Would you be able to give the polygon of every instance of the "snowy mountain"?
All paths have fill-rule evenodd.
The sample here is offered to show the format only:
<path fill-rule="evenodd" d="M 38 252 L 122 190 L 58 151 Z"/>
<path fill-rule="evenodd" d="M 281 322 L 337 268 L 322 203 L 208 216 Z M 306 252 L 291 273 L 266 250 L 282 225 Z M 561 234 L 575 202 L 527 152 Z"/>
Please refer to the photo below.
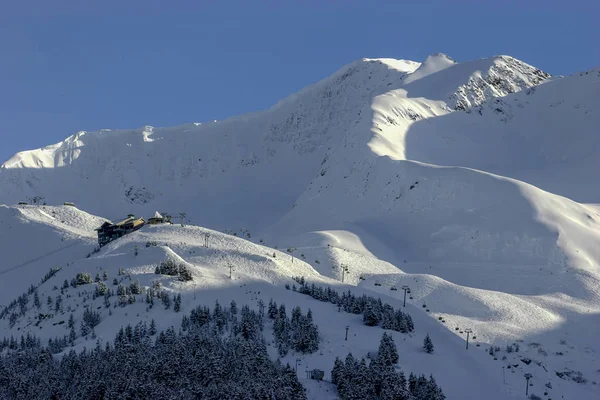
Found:
<path fill-rule="evenodd" d="M 283 100 L 266 111 L 214 122 L 171 127 L 78 133 L 57 144 L 17 154 L 0 166 L 0 203 L 30 202 L 37 205 L 0 207 L 0 250 L 9 255 L 0 271 L 2 290 L 0 304 L 8 304 L 44 275 L 49 267 L 60 265 L 63 269 L 37 290 L 54 298 L 53 287 L 83 271 L 94 275 L 106 270 L 112 281 L 122 267 L 148 288 L 156 278 L 154 267 L 167 257 L 191 268 L 193 284 L 161 279 L 168 291 L 184 294 L 184 311 L 201 301 L 211 305 L 214 300 L 248 302 L 272 298 L 312 309 L 327 345 L 322 353 L 304 358 L 312 366 L 330 371 L 335 356 L 344 357 L 349 348 L 359 358 L 372 351 L 382 330 L 363 326 L 312 299 L 282 289 L 292 276 L 303 276 L 322 285 L 380 296 L 397 307 L 404 292 L 389 290 L 408 284 L 411 288 L 410 308 L 418 333 L 395 338 L 407 369 L 426 374 L 433 373 L 449 398 L 508 398 L 522 394 L 523 373 L 532 372 L 537 395 L 549 390 L 553 399 L 568 393 L 591 399 L 597 391 L 597 339 L 600 323 L 600 206 L 600 192 L 593 176 L 600 168 L 599 106 L 600 69 L 565 77 L 553 77 L 512 57 L 502 56 L 460 63 L 438 53 L 421 62 L 389 59 L 363 59 L 342 68 L 331 76 Z M 156 210 L 176 216 L 184 211 L 191 226 L 146 227 L 93 253 L 95 230 L 105 218 L 115 220 L 130 213 L 150 217 Z M 48 339 L 65 330 L 45 320 L 43 329 L 33 329 L 36 311 L 30 310 L 11 327 L 1 319 L 0 328 L 9 333 L 32 330 Z M 96 334 L 108 339 L 134 312 L 128 306 L 103 317 Z M 423 334 L 430 333 L 438 349 L 433 363 L 419 350 Z M 472 328 L 481 347 L 465 353 L 463 328 Z M 498 352 L 496 361 L 485 352 L 490 345 L 504 347 L 521 342 L 519 353 Z M 357 330 L 356 340 L 340 345 L 336 342 L 345 324 Z M 161 329 L 177 323 L 179 316 L 167 311 L 156 315 Z M 78 317 L 84 312 L 76 297 L 64 301 Z M 326 398 L 326 387 L 309 387 L 309 398 Z M 134 304 L 136 320 L 151 318 L 142 304 Z M 235 265 L 235 280 L 228 280 L 228 265 Z M 288 252 L 276 249 L 297 248 L 293 263 Z M 211 247 L 204 248 L 204 233 L 210 233 Z M 515 365 L 505 379 L 502 366 Z M 77 346 L 91 343 L 80 337 Z M 72 201 L 78 208 L 60 205 Z"/>

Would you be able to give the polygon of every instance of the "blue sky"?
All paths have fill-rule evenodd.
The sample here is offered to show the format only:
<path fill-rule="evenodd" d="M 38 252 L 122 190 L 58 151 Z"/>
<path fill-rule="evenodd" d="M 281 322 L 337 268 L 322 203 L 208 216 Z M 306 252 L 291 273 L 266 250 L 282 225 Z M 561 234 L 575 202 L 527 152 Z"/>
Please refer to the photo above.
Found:
<path fill-rule="evenodd" d="M 345 64 L 363 57 L 390 57 L 421 61 L 430 53 L 443 52 L 460 61 L 507 53 L 551 73 L 567 75 L 600 65 L 600 6 L 597 0 L 547 1 L 527 0 L 422 0 L 418 1 L 356 0 L 248 0 L 244 1 L 68 0 L 1 0 L 0 9 L 0 164 L 17 151 L 56 143 L 78 130 L 139 127 L 143 125 L 164 126 L 217 119 L 266 108 L 287 95 L 330 74 Z"/>

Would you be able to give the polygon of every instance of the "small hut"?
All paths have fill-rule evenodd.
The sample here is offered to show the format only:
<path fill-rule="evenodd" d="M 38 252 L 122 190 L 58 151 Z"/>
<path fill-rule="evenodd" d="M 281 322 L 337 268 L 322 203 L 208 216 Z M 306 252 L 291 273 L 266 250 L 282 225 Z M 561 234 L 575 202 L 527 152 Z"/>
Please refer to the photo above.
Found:
<path fill-rule="evenodd" d="M 149 217 L 148 224 L 153 225 L 165 223 L 171 223 L 170 218 L 171 220 L 171 217 L 167 215 L 162 216 L 159 212 L 155 212 L 154 216 L 150 218 Z"/>
<path fill-rule="evenodd" d="M 310 378 L 314 380 L 323 380 L 324 376 L 324 371 L 317 369 L 312 369 L 314 370 L 310 371 Z"/>

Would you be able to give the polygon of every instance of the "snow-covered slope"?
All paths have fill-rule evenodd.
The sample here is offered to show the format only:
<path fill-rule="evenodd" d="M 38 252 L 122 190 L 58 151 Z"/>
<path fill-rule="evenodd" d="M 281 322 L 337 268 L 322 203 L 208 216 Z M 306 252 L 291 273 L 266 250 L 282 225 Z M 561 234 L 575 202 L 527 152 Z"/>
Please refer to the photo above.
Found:
<path fill-rule="evenodd" d="M 322 172 L 321 164 L 335 152 L 357 161 L 372 156 L 365 144 L 377 141 L 389 142 L 392 149 L 403 147 L 403 135 L 398 136 L 395 126 L 383 127 L 377 109 L 381 96 L 401 97 L 397 104 L 390 103 L 390 115 L 406 129 L 414 120 L 446 114 L 454 109 L 456 99 L 473 105 L 497 95 L 530 87 L 546 76 L 534 68 L 506 57 L 498 57 L 453 65 L 437 71 L 426 66 L 443 56 L 432 56 L 423 65 L 410 61 L 383 59 L 364 59 L 348 65 L 328 78 L 282 101 L 267 111 L 205 124 L 193 124 L 171 128 L 153 128 L 148 126 L 133 130 L 80 132 L 57 144 L 36 150 L 18 153 L 0 167 L 0 202 L 10 204 L 29 199 L 53 204 L 71 201 L 98 215 L 119 216 L 126 207 L 137 214 L 164 210 L 172 213 L 185 211 L 204 225 L 222 228 L 230 228 L 220 215 L 225 214 L 249 228 L 261 228 L 275 222 L 286 213 L 316 175 Z M 493 81 L 498 89 L 482 89 L 468 82 L 484 78 Z M 373 149 L 377 155 L 390 155 L 398 152 Z M 82 187 L 99 187 L 93 193 Z M 414 75 L 419 79 L 404 83 Z M 347 170 L 352 165 L 341 165 Z M 423 67 L 429 74 L 424 76 Z"/>
<path fill-rule="evenodd" d="M 105 220 L 89 214 L 74 207 L 68 206 L 26 206 L 8 207 L 0 204 L 0 237 L 2 260 L 0 264 L 0 291 L 3 295 L 0 304 L 5 305 L 5 300 L 11 300 L 28 288 L 31 283 L 28 278 L 33 277 L 37 280 L 51 268 L 65 264 L 90 253 L 97 244 L 95 228 L 102 224 Z"/>
<path fill-rule="evenodd" d="M 195 283 L 208 294 L 204 299 L 235 295 L 240 288 L 226 279 L 228 262 L 237 266 L 240 281 L 287 298 L 278 288 L 292 275 L 304 275 L 329 285 L 342 279 L 340 264 L 349 267 L 344 282 L 366 291 L 384 291 L 386 296 L 401 298 L 389 289 L 410 282 L 415 303 L 426 302 L 431 311 L 418 318 L 428 331 L 438 331 L 448 349 L 460 342 L 459 329 L 473 326 L 482 342 L 501 346 L 521 339 L 529 357 L 541 363 L 532 365 L 539 385 L 552 380 L 553 394 L 580 391 L 580 398 L 593 398 L 596 356 L 600 308 L 600 209 L 600 193 L 595 176 L 600 167 L 599 124 L 600 70 L 593 70 L 568 77 L 551 77 L 538 69 L 506 55 L 460 63 L 438 53 L 421 63 L 389 59 L 363 59 L 342 68 L 337 73 L 277 103 L 271 109 L 222 121 L 173 127 L 77 133 L 58 144 L 17 154 L 0 167 L 0 203 L 13 204 L 22 201 L 53 205 L 69 201 L 86 211 L 115 220 L 129 213 L 150 217 L 156 210 L 174 215 L 185 212 L 189 223 L 223 231 L 233 229 L 256 244 L 213 231 L 214 249 L 202 248 L 204 228 L 149 227 L 113 243 L 88 259 L 94 227 L 102 222 L 84 213 L 56 219 L 74 221 L 58 229 L 42 214 L 43 207 L 3 207 L 4 219 L 17 218 L 22 233 L 0 230 L 8 238 L 6 249 L 18 249 L 7 267 L 10 280 L 22 280 L 21 293 L 31 282 L 22 279 L 30 253 L 20 244 L 29 242 L 28 226 L 41 236 L 55 238 L 33 252 L 32 259 L 59 249 L 62 235 L 75 235 L 80 246 L 57 264 L 75 263 L 59 272 L 58 283 L 80 270 L 95 273 L 105 268 L 126 268 L 146 286 L 154 279 L 153 266 L 167 256 L 184 262 L 194 271 Z M 501 365 L 480 361 L 453 376 L 442 360 L 440 369 L 411 360 L 412 367 L 435 373 L 440 383 L 466 379 L 448 398 L 464 398 L 466 384 L 494 373 L 501 378 Z M 586 386 L 558 379 L 554 372 L 566 367 L 582 372 L 589 382 Z M 297 247 L 293 266 L 287 254 L 263 246 L 266 242 L 271 247 Z M 517 392 L 509 382 L 508 389 L 489 390 L 503 399 Z M 165 281 L 170 290 L 190 292 L 189 285 Z M 444 354 L 456 363 L 463 353 Z M 149 240 L 170 246 L 143 246 Z M 507 354 L 503 364 L 520 361 Z M 431 317 L 444 316 L 446 327 Z M 75 210 L 71 207 L 46 207 L 53 210 Z M 135 243 L 141 250 L 138 257 L 133 256 Z M 333 317 L 323 310 L 322 322 Z M 522 387 L 520 374 L 513 386 Z"/>
<path fill-rule="evenodd" d="M 594 319 L 578 325 L 589 329 L 572 336 L 575 331 L 561 327 L 562 317 L 544 297 L 518 295 L 456 285 L 429 274 L 408 274 L 372 256 L 330 246 L 298 248 L 294 259 L 286 252 L 267 247 L 256 238 L 249 240 L 195 226 L 164 225 L 145 227 L 110 244 L 87 257 L 72 251 L 70 262 L 57 265 L 62 269 L 36 289 L 42 305 L 38 308 L 30 298 L 25 314 L 17 318 L 11 329 L 8 317 L 0 320 L 0 336 L 33 333 L 45 341 L 70 334 L 67 321 L 72 313 L 77 328 L 76 349 L 94 347 L 96 339 L 109 341 L 121 326 L 154 319 L 159 330 L 179 325 L 182 313 L 187 313 L 198 304 L 212 305 L 217 298 L 223 305 L 232 300 L 255 307 L 260 298 L 265 304 L 272 298 L 290 308 L 297 305 L 312 310 L 322 336 L 321 351 L 310 355 L 289 355 L 283 360 L 292 363 L 300 356 L 302 368 L 319 368 L 325 370 L 327 379 L 335 357 L 344 357 L 349 351 L 360 358 L 376 351 L 382 328 L 363 326 L 361 316 L 337 312 L 336 307 L 284 289 L 284 284 L 292 284 L 291 276 L 304 276 L 310 281 L 342 291 L 350 289 L 354 293 L 380 296 L 395 307 L 402 307 L 402 294 L 389 288 L 408 284 L 412 290 L 406 309 L 412 316 L 417 329 L 410 336 L 393 332 L 401 357 L 401 366 L 406 371 L 434 375 L 449 399 L 464 398 L 466 393 L 477 398 L 504 399 L 517 398 L 522 389 L 522 376 L 526 371 L 534 374 L 534 394 L 549 390 L 542 386 L 550 381 L 552 397 L 576 393 L 581 398 L 593 398 L 594 388 L 558 378 L 554 373 L 567 367 L 582 372 L 585 379 L 593 379 L 596 356 L 585 343 L 593 337 Z M 116 292 L 117 285 L 138 282 L 146 288 L 159 286 L 170 294 L 183 294 L 181 313 L 165 309 L 158 299 L 151 309 L 138 295 L 137 302 L 118 307 L 116 294 L 110 298 L 111 306 L 106 309 L 103 297 L 94 298 L 95 284 L 63 287 L 63 281 L 69 282 L 79 273 L 97 275 Z M 155 273 L 155 267 L 166 258 L 190 268 L 193 280 L 188 282 Z M 80 336 L 78 328 L 86 308 L 99 311 L 101 320 L 93 335 Z M 335 399 L 333 386 L 329 383 L 317 384 L 302 380 L 308 387 L 310 399 Z M 22 274 L 15 270 L 6 275 L 6 280 L 25 282 L 24 292 L 30 284 L 37 285 L 47 271 L 43 270 Z M 351 271 L 346 285 L 325 276 L 342 260 Z M 477 337 L 471 341 L 471 351 L 466 351 L 460 334 L 465 327 L 472 327 Z M 433 339 L 437 350 L 432 356 L 421 350 L 422 338 L 427 332 Z M 505 353 L 504 343 L 521 343 L 518 353 Z M 502 345 L 495 359 L 488 355 L 489 342 Z M 2 289 L 0 301 L 6 305 L 15 298 Z M 72 213 L 64 220 L 68 226 L 79 219 L 80 215 Z M 507 372 L 504 385 L 500 368 L 516 364 Z M 572 314 L 583 313 L 582 304 L 573 304 Z M 350 326 L 349 341 L 343 341 L 344 326 Z M 62 300 L 61 311 L 56 311 L 56 298 L 60 295 Z M 360 268 L 365 268 L 361 281 L 355 277 Z M 30 212 L 23 220 L 34 220 L 35 212 Z M 521 359 L 534 359 L 532 364 L 524 364 Z M 205 233 L 211 234 L 206 248 Z M 488 280 L 495 272 L 486 270 Z M 316 258 L 329 253 L 333 258 Z M 267 339 L 271 336 L 269 326 L 266 331 Z M 31 206 L 30 211 L 44 208 Z M 551 354 L 561 350 L 562 356 Z M 539 349 L 548 354 L 541 357 Z M 2 244 L 2 252 L 9 250 Z"/>
<path fill-rule="evenodd" d="M 403 143 L 406 149 L 406 158 L 433 164 L 464 166 L 508 176 L 531 183 L 545 190 L 585 203 L 595 203 L 600 201 L 600 190 L 598 185 L 591 185 L 600 166 L 600 136 L 597 129 L 600 124 L 600 68 L 565 78 L 559 79 L 501 98 L 497 98 L 465 113 L 451 113 L 438 118 L 422 119 L 411 125 L 404 133 Z"/>

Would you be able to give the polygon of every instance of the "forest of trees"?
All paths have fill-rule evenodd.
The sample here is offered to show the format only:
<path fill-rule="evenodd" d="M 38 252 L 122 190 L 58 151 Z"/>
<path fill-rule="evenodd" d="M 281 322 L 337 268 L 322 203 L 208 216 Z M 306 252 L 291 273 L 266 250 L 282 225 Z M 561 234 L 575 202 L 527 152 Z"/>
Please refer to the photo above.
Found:
<path fill-rule="evenodd" d="M 70 282 L 66 279 L 62 288 L 54 287 L 60 294 L 40 299 L 37 289 L 39 285 L 33 285 L 0 313 L 0 318 L 10 318 L 11 326 L 31 308 L 29 301 L 33 296 L 33 307 L 50 314 L 39 313 L 39 321 L 49 315 L 70 312 L 66 326 L 68 334 L 50 339 L 44 347 L 39 338 L 28 333 L 18 338 L 11 337 L 0 340 L 0 399 L 20 399 L 189 398 L 218 399 L 227 398 L 306 399 L 305 391 L 291 367 L 270 359 L 263 335 L 266 317 L 273 321 L 274 346 L 281 358 L 291 351 L 308 354 L 318 351 L 320 342 L 319 330 L 309 309 L 305 315 L 299 307 L 292 308 L 289 317 L 284 304 L 278 305 L 271 299 L 267 308 L 260 300 L 257 312 L 245 305 L 239 309 L 233 300 L 227 308 L 216 301 L 214 307 L 199 306 L 183 317 L 180 328 L 158 332 L 155 321 L 122 327 L 111 344 L 98 341 L 92 350 L 64 352 L 80 337 L 96 339 L 95 328 L 102 321 L 101 307 L 93 308 L 85 303 L 90 299 L 103 298 L 104 309 L 127 305 L 143 299 L 148 311 L 155 306 L 154 298 L 159 299 L 166 310 L 181 311 L 181 295 L 171 295 L 155 281 L 151 288 L 144 288 L 121 270 L 113 282 L 114 290 L 108 287 L 108 274 L 97 274 L 92 282 L 91 274 L 80 273 Z M 384 332 L 377 356 L 358 360 L 350 354 L 344 360 L 336 359 L 331 376 L 341 399 L 441 400 L 445 398 L 433 377 L 409 375 L 408 379 L 396 366 L 400 357 L 391 335 Z M 334 290 L 306 283 L 303 277 L 296 277 L 297 286 L 287 288 L 336 305 L 340 311 L 361 315 L 364 324 L 405 333 L 414 332 L 414 325 L 410 315 L 374 297 L 365 295 L 357 296 L 348 291 L 341 294 Z M 84 310 L 81 320 L 77 324 L 70 306 L 63 309 L 63 295 L 67 298 L 73 295 L 81 296 Z M 67 293 L 71 286 L 75 288 L 95 283 L 92 292 Z M 433 345 L 427 336 L 423 346 L 427 352 L 433 352 Z M 52 278 L 60 269 L 53 269 L 42 279 L 41 284 Z M 165 268 L 157 273 L 173 273 L 174 269 Z"/>
<path fill-rule="evenodd" d="M 193 280 L 190 269 L 183 263 L 179 263 L 173 260 L 167 259 L 156 266 L 155 271 L 156 274 L 168 275 L 173 276 L 178 276 L 180 280 L 185 281 L 189 281 Z"/>
<path fill-rule="evenodd" d="M 287 316 L 285 305 L 281 304 L 278 308 L 276 303 L 271 299 L 269 303 L 268 312 L 268 317 L 274 320 L 274 336 L 279 355 L 283 357 L 288 354 L 290 348 L 301 353 L 313 353 L 318 350 L 320 341 L 318 328 L 313 321 L 311 309 L 304 316 L 300 308 L 296 306 L 292 311 L 290 320 Z"/>
<path fill-rule="evenodd" d="M 180 331 L 171 328 L 157 334 L 154 320 L 148 328 L 146 323 L 121 328 L 112 344 L 103 345 L 98 341 L 95 348 L 78 353 L 72 350 L 61 358 L 52 357 L 54 340 L 45 348 L 35 336 L 27 335 L 18 342 L 15 338 L 0 340 L 0 399 L 94 399 L 117 398 L 139 399 L 158 398 L 191 398 L 214 399 L 234 398 L 263 399 L 306 399 L 305 390 L 299 382 L 293 369 L 269 358 L 266 345 L 261 332 L 265 323 L 261 312 L 256 312 L 243 306 L 239 316 L 234 302 L 231 308 L 222 307 L 217 303 L 212 311 L 206 307 L 196 307 L 189 316 L 184 316 Z"/>
<path fill-rule="evenodd" d="M 304 277 L 294 277 L 293 279 L 301 286 L 297 289 L 294 285 L 291 289 L 300 293 L 308 295 L 318 300 L 325 302 L 329 302 L 336 305 L 342 310 L 349 313 L 362 314 L 364 324 L 370 326 L 375 326 L 379 325 L 384 329 L 389 329 L 405 333 L 414 332 L 414 324 L 411 315 L 404 312 L 399 309 L 395 310 L 392 306 L 387 303 L 383 303 L 380 298 L 365 295 L 359 296 L 353 295 L 349 290 L 341 294 L 329 287 L 323 288 L 314 284 L 307 284 Z"/>
<path fill-rule="evenodd" d="M 411 373 L 407 380 L 403 371 L 396 369 L 395 365 L 399 359 L 397 348 L 392 338 L 384 333 L 380 343 L 378 354 L 367 363 L 366 359 L 357 360 L 350 352 L 344 360 L 336 357 L 331 375 L 332 381 L 337 387 L 339 396 L 343 400 L 357 399 L 366 400 L 444 400 L 445 396 L 433 377 L 427 378 L 422 375 L 418 377 Z"/>

